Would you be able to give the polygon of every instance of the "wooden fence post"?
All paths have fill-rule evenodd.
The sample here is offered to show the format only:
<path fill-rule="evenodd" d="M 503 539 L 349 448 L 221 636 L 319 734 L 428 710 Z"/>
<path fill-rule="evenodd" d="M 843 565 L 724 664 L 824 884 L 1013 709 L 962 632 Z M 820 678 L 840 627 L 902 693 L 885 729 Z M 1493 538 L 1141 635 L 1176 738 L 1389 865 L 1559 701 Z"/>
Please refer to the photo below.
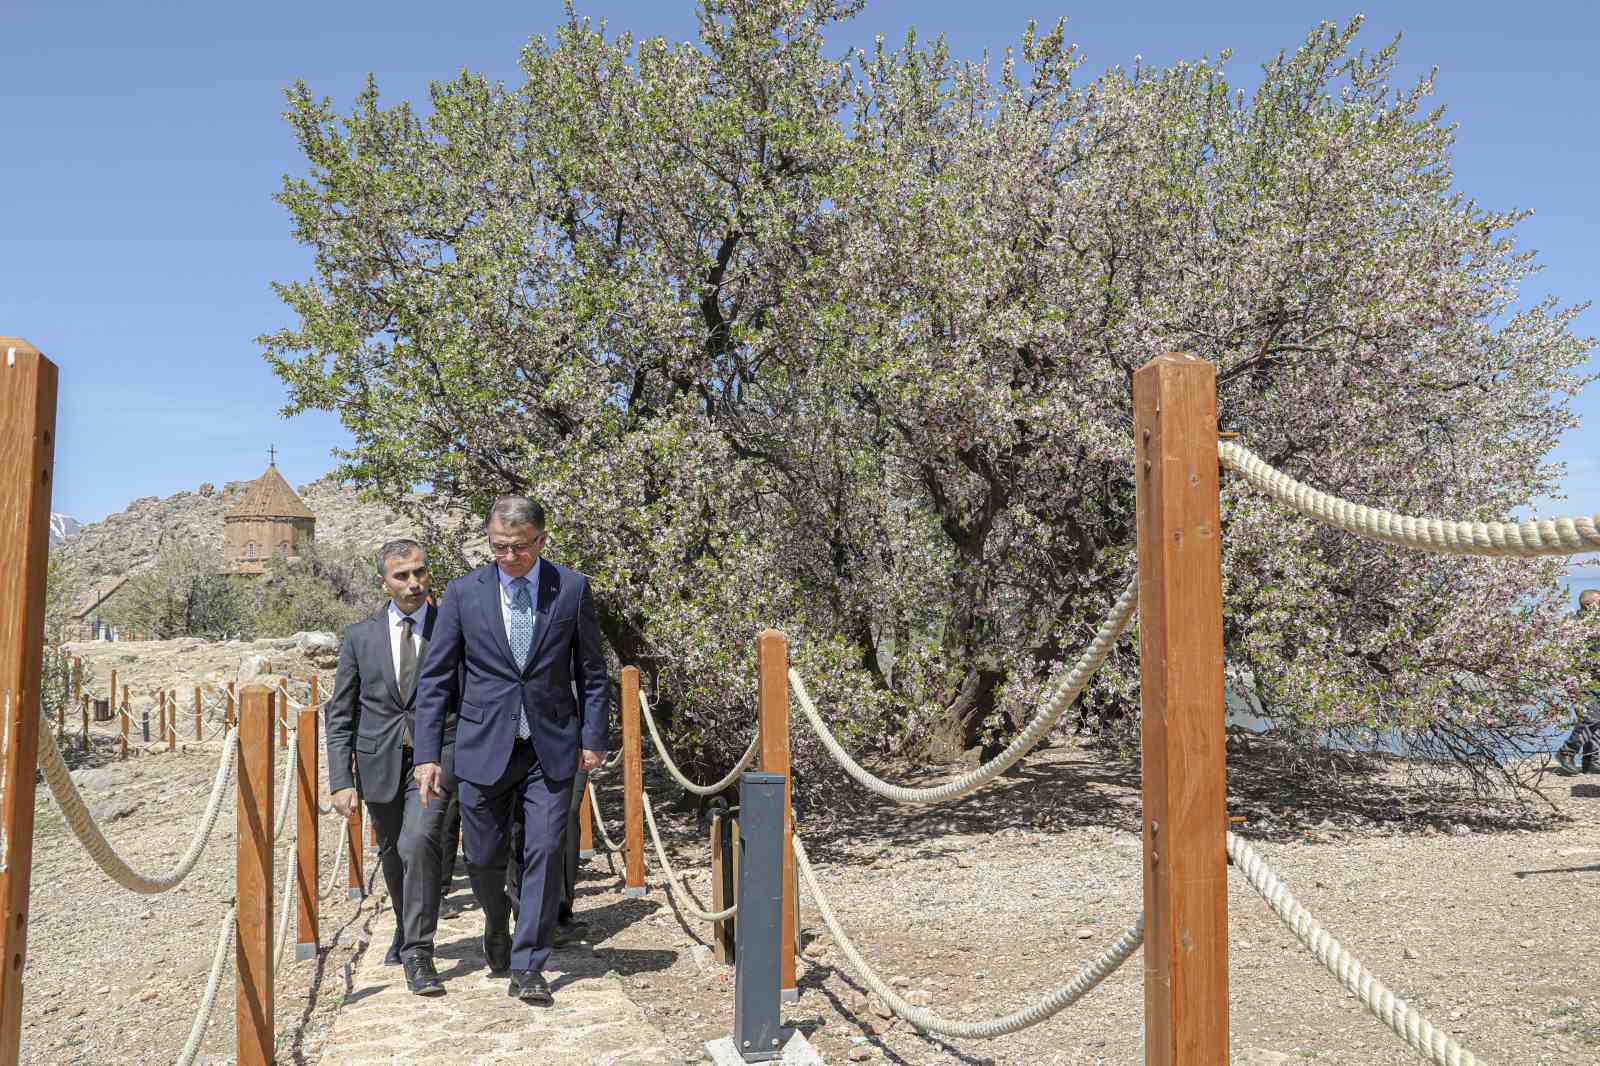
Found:
<path fill-rule="evenodd" d="M 81 750 L 87 753 L 90 747 L 90 697 L 86 695 L 81 699 L 82 724 Z"/>
<path fill-rule="evenodd" d="M 299 711 L 296 742 L 297 754 L 297 916 L 296 961 L 303 961 L 316 957 L 319 945 L 318 912 L 318 888 L 319 832 L 317 709 L 314 704 Z"/>
<path fill-rule="evenodd" d="M 73 673 L 72 684 L 73 688 L 72 697 L 74 703 L 78 702 L 82 695 L 82 662 L 80 656 L 73 656 Z"/>
<path fill-rule="evenodd" d="M 202 691 L 201 686 L 195 685 L 193 693 L 195 740 L 198 742 L 203 740 L 203 714 Z"/>
<path fill-rule="evenodd" d="M 177 705 L 176 690 L 174 689 L 169 692 L 167 703 L 168 751 L 175 751 L 177 739 L 176 722 L 176 709 Z"/>
<path fill-rule="evenodd" d="M 228 683 L 228 690 L 225 708 L 225 730 L 233 728 L 235 717 L 236 691 L 236 682 L 231 679 Z"/>
<path fill-rule="evenodd" d="M 131 703 L 129 695 L 129 686 L 125 684 L 122 687 L 122 699 L 120 713 L 118 717 L 121 724 L 121 758 L 125 760 L 128 756 L 131 715 Z M 113 707 L 117 706 L 113 701 Z"/>
<path fill-rule="evenodd" d="M 358 797 L 353 815 L 346 821 L 346 831 L 349 835 L 347 843 L 348 857 L 348 898 L 359 900 L 365 898 L 365 882 L 363 873 L 364 847 L 362 829 L 362 805 Z"/>
<path fill-rule="evenodd" d="M 110 690 L 108 702 L 108 707 L 114 721 L 118 705 L 118 700 L 117 696 L 118 692 L 117 684 L 118 678 L 118 673 L 116 669 L 111 669 Z"/>
<path fill-rule="evenodd" d="M 733 904 L 735 888 L 731 859 L 736 847 L 736 840 L 726 838 L 735 837 L 737 824 L 719 809 L 712 815 L 709 836 L 711 856 L 711 911 L 722 911 Z M 712 945 L 715 962 L 732 965 L 736 960 L 735 947 L 735 919 L 729 918 L 712 923 Z"/>
<path fill-rule="evenodd" d="M 589 858 L 594 855 L 594 844 L 591 805 L 592 784 L 586 780 L 583 794 L 579 800 L 578 818 L 579 822 L 579 858 Z"/>
<path fill-rule="evenodd" d="M 1219 479 L 1214 365 L 1187 355 L 1165 353 L 1140 368 L 1134 376 L 1141 675 L 1144 848 L 1146 1066 L 1227 1066 L 1229 1059 L 1225 766 Z"/>
<path fill-rule="evenodd" d="M 646 894 L 644 862 L 644 833 L 642 799 L 642 761 L 640 709 L 640 673 L 636 666 L 623 667 L 621 677 L 625 826 L 625 896 L 640 897 Z"/>
<path fill-rule="evenodd" d="M 278 732 L 278 744 L 279 750 L 286 750 L 288 746 L 288 733 L 287 724 L 289 713 L 289 700 L 287 690 L 287 679 L 281 679 L 279 683 Z"/>
<path fill-rule="evenodd" d="M 790 771 L 790 742 L 788 661 L 786 637 L 780 630 L 767 629 L 758 636 L 757 660 L 760 721 L 760 764 L 763 772 L 784 774 L 785 780 L 784 794 L 783 889 L 782 924 L 780 932 L 780 998 L 787 1003 L 798 998 L 795 956 L 797 933 L 796 908 L 796 877 L 792 847 L 793 822 Z"/>
<path fill-rule="evenodd" d="M 28 342 L 16 337 L 0 338 L 0 468 L 0 544 L 6 545 L 12 592 L 0 602 L 0 696 L 10 733 L 3 757 L 3 822 L 7 859 L 0 873 L 0 1065 L 14 1066 L 19 1060 L 22 1028 L 22 1005 L 35 815 L 35 777 L 40 726 L 48 548 L 56 421 L 58 369 Z"/>
<path fill-rule="evenodd" d="M 239 721 L 236 884 L 236 1061 L 239 1066 L 267 1066 L 274 1060 L 274 991 L 272 941 L 274 930 L 274 842 L 275 776 L 272 728 L 276 712 L 274 693 L 262 685 L 248 685 L 242 693 Z"/>

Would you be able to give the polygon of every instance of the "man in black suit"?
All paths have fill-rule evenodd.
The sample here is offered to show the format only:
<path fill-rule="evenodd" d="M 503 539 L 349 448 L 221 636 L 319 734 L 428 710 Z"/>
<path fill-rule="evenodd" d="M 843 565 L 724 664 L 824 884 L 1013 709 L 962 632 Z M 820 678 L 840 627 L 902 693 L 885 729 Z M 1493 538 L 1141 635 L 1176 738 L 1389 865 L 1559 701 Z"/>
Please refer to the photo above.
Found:
<path fill-rule="evenodd" d="M 455 580 L 448 589 L 418 677 L 415 777 L 426 800 L 445 778 L 441 758 L 447 708 L 459 707 L 455 760 L 465 855 L 474 893 L 485 916 L 484 950 L 491 970 L 511 970 L 509 993 L 526 1003 L 548 1007 L 554 1001 L 542 971 L 551 952 L 563 878 L 561 854 L 576 773 L 599 765 L 607 745 L 607 670 L 589 583 L 582 574 L 539 558 L 546 542 L 544 509 L 530 498 L 509 496 L 494 502 L 486 526 L 495 561 Z M 511 823 L 520 811 L 524 829 L 520 899 L 514 936 L 507 933 L 509 904 L 504 888 Z"/>
<path fill-rule="evenodd" d="M 396 918 L 394 937 L 385 962 L 403 965 L 408 988 L 418 995 L 437 995 L 445 991 L 432 961 L 441 892 L 445 802 L 426 803 L 413 774 L 417 669 L 437 623 L 439 611 L 426 601 L 430 578 L 425 551 L 413 540 L 397 540 L 383 546 L 377 557 L 380 581 L 391 600 L 374 615 L 345 629 L 334 692 L 326 707 L 328 762 L 333 806 L 347 817 L 354 813 L 358 794 L 364 799 L 378 839 L 379 859 Z M 452 702 L 440 707 L 431 759 L 442 766 L 433 790 L 454 793 L 455 706 Z M 351 776 L 352 749 L 357 773 Z"/>

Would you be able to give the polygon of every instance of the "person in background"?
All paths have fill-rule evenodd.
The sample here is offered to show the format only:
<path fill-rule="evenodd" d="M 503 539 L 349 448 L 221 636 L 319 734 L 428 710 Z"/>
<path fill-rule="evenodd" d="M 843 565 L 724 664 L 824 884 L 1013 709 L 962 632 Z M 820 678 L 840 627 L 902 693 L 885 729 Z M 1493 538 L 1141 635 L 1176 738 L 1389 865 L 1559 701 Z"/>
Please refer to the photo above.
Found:
<path fill-rule="evenodd" d="M 402 539 L 385 544 L 376 556 L 380 583 L 391 599 L 376 614 L 345 629 L 334 690 L 325 710 L 331 802 L 347 818 L 355 812 L 358 797 L 365 802 L 377 836 L 379 860 L 396 918 L 396 930 L 384 962 L 403 965 L 408 989 L 418 995 L 439 995 L 445 990 L 432 961 L 439 909 L 445 803 L 425 804 L 413 774 L 415 707 L 418 667 L 440 612 L 428 600 L 430 577 L 426 554 L 418 542 Z M 434 759 L 443 765 L 436 788 L 454 793 L 453 757 L 456 716 L 454 704 L 441 708 Z"/>
<path fill-rule="evenodd" d="M 1580 769 L 1587 773 L 1600 773 L 1600 681 L 1591 677 L 1586 704 L 1580 714 L 1578 723 L 1557 752 L 1557 762 L 1560 772 L 1576 775 Z M 1587 589 L 1579 595 L 1579 615 L 1589 616 L 1592 620 L 1600 608 L 1600 589 Z M 1591 640 L 1591 656 L 1600 656 L 1600 634 Z M 1597 664 L 1591 663 L 1589 668 L 1592 673 Z"/>

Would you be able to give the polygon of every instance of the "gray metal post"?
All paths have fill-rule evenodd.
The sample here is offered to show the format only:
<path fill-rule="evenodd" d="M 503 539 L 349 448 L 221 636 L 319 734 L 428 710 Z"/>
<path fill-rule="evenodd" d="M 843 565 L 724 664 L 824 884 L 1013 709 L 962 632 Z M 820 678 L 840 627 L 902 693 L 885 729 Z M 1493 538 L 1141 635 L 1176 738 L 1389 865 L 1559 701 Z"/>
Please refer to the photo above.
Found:
<path fill-rule="evenodd" d="M 151 739 L 148 709 L 145 709 L 142 713 L 142 733 L 144 742 L 149 743 Z"/>
<path fill-rule="evenodd" d="M 746 772 L 741 777 L 739 909 L 736 922 L 736 966 L 733 1046 L 745 1062 L 771 1061 L 781 1057 L 779 1014 L 780 969 L 779 960 L 782 912 L 785 775 L 772 773 Z"/>

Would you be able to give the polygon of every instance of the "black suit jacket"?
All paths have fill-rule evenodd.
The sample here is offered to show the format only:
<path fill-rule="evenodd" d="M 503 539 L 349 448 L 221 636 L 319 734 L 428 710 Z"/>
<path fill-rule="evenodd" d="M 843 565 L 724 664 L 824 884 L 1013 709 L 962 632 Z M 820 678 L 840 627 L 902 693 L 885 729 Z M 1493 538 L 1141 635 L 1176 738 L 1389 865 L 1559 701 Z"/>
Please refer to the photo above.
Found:
<path fill-rule="evenodd" d="M 357 787 L 365 801 L 384 804 L 402 798 L 407 783 L 402 772 L 402 748 L 407 725 L 415 732 L 415 689 L 411 702 L 401 701 L 395 671 L 388 616 L 388 602 L 377 613 L 346 628 L 332 696 L 325 707 L 330 790 Z M 447 706 L 444 715 L 442 773 L 444 788 L 454 790 L 454 738 L 456 723 L 455 706 Z M 418 671 L 439 616 L 439 609 L 429 605 L 425 610 Z M 359 780 L 351 772 L 351 751 L 355 754 Z"/>
<path fill-rule="evenodd" d="M 579 747 L 603 752 L 608 747 L 609 685 L 601 635 L 587 577 L 544 558 L 539 568 L 534 638 L 524 668 L 517 669 L 506 634 L 498 569 L 491 563 L 451 581 L 418 673 L 416 704 L 416 762 L 436 762 L 446 735 L 443 722 L 450 707 L 460 710 L 454 768 L 461 779 L 484 785 L 495 783 L 508 764 L 515 741 L 518 709 L 527 713 L 533 747 L 546 775 L 563 780 L 576 773 Z"/>

